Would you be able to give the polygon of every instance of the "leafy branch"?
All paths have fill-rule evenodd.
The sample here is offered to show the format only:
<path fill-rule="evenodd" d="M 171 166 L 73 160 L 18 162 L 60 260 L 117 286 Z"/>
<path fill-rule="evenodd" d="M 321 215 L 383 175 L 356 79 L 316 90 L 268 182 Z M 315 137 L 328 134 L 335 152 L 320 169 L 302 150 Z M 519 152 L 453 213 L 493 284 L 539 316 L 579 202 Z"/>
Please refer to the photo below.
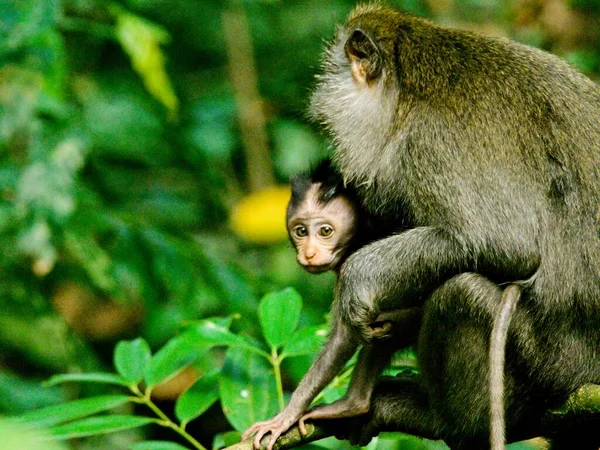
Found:
<path fill-rule="evenodd" d="M 197 450 L 206 449 L 185 429 L 188 423 L 201 415 L 220 398 L 226 415 L 236 430 L 241 431 L 257 420 L 267 418 L 285 406 L 280 365 L 286 358 L 316 352 L 322 343 L 325 330 L 321 327 L 308 327 L 296 331 L 302 307 L 302 299 L 294 289 L 286 289 L 265 295 L 259 306 L 259 318 L 269 351 L 265 350 L 265 345 L 229 331 L 233 317 L 205 319 L 187 324 L 184 330 L 153 355 L 147 342 L 141 338 L 119 342 L 115 348 L 113 362 L 117 373 L 76 373 L 55 375 L 45 383 L 49 386 L 71 382 L 98 383 L 122 388 L 127 394 L 97 396 L 48 407 L 21 415 L 16 419 L 32 426 L 46 428 L 52 439 L 61 440 L 109 433 L 153 424 L 171 429 Z M 180 395 L 175 404 L 175 421 L 162 411 L 152 400 L 153 388 L 173 377 L 194 362 L 203 359 L 213 347 L 229 347 L 223 367 L 205 373 L 187 390 Z M 144 404 L 153 415 L 147 416 L 116 414 L 101 414 L 129 403 Z M 132 446 L 132 450 L 165 450 L 165 442 L 149 441 Z M 168 449 L 186 448 L 174 443 L 168 443 Z M 267 394 L 276 392 L 276 402 Z"/>

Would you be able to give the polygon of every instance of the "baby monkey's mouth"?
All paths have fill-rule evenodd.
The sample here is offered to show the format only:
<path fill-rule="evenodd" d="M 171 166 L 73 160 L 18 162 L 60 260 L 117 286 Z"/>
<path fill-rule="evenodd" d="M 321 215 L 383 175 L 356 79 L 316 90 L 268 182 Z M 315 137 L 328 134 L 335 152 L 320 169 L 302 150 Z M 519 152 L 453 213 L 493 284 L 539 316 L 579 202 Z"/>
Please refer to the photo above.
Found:
<path fill-rule="evenodd" d="M 316 274 L 325 272 L 332 269 L 332 265 L 331 263 L 327 263 L 325 264 L 318 265 L 310 264 L 303 264 L 303 267 L 309 272 L 313 274 Z"/>

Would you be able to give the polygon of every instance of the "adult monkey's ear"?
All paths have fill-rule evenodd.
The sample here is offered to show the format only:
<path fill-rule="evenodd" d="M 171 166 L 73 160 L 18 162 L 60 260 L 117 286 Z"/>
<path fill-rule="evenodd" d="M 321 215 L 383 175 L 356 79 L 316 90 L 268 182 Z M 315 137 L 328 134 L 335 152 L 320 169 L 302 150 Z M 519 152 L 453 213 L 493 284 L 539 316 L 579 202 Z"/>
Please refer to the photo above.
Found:
<path fill-rule="evenodd" d="M 381 75 L 382 67 L 382 60 L 380 52 L 374 41 L 361 29 L 355 29 L 347 39 L 344 48 L 347 57 L 351 66 L 351 72 L 353 77 L 359 85 L 368 86 Z"/>

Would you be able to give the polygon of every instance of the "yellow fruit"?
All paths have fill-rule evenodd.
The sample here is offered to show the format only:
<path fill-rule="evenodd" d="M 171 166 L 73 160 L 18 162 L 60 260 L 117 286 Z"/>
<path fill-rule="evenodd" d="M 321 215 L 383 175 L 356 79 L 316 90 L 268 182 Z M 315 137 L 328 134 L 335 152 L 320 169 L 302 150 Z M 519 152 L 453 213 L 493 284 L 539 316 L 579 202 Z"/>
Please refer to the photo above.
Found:
<path fill-rule="evenodd" d="M 249 195 L 243 199 L 232 209 L 230 219 L 231 227 L 235 233 L 249 242 L 260 243 L 272 243 L 286 239 L 287 235 L 285 223 L 286 206 L 290 198 L 291 192 L 289 186 L 275 186 Z"/>

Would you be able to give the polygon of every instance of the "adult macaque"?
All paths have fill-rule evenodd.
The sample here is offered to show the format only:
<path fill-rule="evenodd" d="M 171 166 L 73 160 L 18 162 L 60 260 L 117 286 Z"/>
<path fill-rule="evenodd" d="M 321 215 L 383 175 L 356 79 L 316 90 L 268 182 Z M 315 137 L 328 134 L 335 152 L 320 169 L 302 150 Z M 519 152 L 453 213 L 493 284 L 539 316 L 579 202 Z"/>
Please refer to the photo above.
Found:
<path fill-rule="evenodd" d="M 510 441 L 535 431 L 537 420 L 548 407 L 558 403 L 581 384 L 600 382 L 600 152 L 600 88 L 553 55 L 509 41 L 448 29 L 377 6 L 358 7 L 329 48 L 321 78 L 312 100 L 312 111 L 334 137 L 337 163 L 346 182 L 356 185 L 362 204 L 391 220 L 401 209 L 402 219 L 410 218 L 412 229 L 367 245 L 351 255 L 341 268 L 336 299 L 343 320 L 368 342 L 364 324 L 383 311 L 423 305 L 423 320 L 417 346 L 422 382 L 417 389 L 407 390 L 399 386 L 373 400 L 370 418 L 373 428 L 390 427 L 444 440 L 460 448 L 483 448 L 489 436 L 489 405 L 487 389 L 489 331 L 499 310 L 503 282 L 527 278 L 508 333 L 506 387 L 507 434 Z M 598 448 L 600 437 L 597 433 L 578 438 L 578 448 Z"/>
<path fill-rule="evenodd" d="M 288 234 L 297 254 L 298 263 L 311 273 L 319 273 L 329 270 L 339 271 L 340 266 L 351 253 L 367 243 L 391 234 L 391 229 L 362 207 L 353 188 L 344 184 L 340 174 L 331 164 L 331 160 L 324 160 L 312 171 L 296 176 L 292 181 L 291 198 L 287 208 L 286 221 Z M 368 412 L 371 396 L 384 367 L 388 364 L 394 351 L 416 343 L 422 316 L 422 309 L 418 307 L 382 312 L 373 322 L 368 324 L 370 344 L 361 348 L 347 393 L 344 397 L 330 405 L 320 405 L 303 414 L 298 420 L 301 433 L 306 434 L 305 421 L 309 419 L 322 419 L 354 417 Z M 492 332 L 490 347 L 490 371 L 491 421 L 492 443 L 499 449 L 504 443 L 503 377 L 505 341 L 512 312 L 519 297 L 518 285 L 514 284 L 505 291 L 507 295 L 503 298 L 501 311 L 497 316 Z M 318 372 L 327 366 L 315 365 L 305 379 L 312 381 L 301 384 L 294 394 L 294 399 L 282 414 L 269 421 L 258 423 L 245 432 L 245 437 L 256 431 L 255 444 L 258 448 L 262 435 L 272 431 L 271 447 L 279 434 L 287 429 L 286 418 L 295 417 L 298 411 L 306 411 L 317 392 L 315 382 L 331 381 L 337 372 Z M 333 355 L 330 349 L 326 351 L 328 357 L 336 359 L 337 354 L 345 354 L 356 349 L 356 342 L 341 340 Z M 340 326 L 335 328 L 329 340 L 338 341 Z"/>
<path fill-rule="evenodd" d="M 508 441 L 532 436 L 544 411 L 564 400 L 568 394 L 584 384 L 600 381 L 600 88 L 561 60 L 544 52 L 506 40 L 446 28 L 378 6 L 357 7 L 329 47 L 311 106 L 314 117 L 331 133 L 335 144 L 335 158 L 345 181 L 356 186 L 363 206 L 393 221 L 397 216 L 409 221 L 410 230 L 370 243 L 350 255 L 340 270 L 334 309 L 341 322 L 348 325 L 347 338 L 369 342 L 368 324 L 382 312 L 422 305 L 423 318 L 417 346 L 421 379 L 420 383 L 386 383 L 377 388 L 358 438 L 363 442 L 382 429 L 395 429 L 445 441 L 453 448 L 485 448 L 490 433 L 488 386 L 488 344 L 493 320 L 498 314 L 503 282 L 526 278 L 508 333 L 505 399 Z M 573 449 L 597 449 L 600 445 L 600 432 L 571 436 Z M 345 354 L 331 363 L 323 352 L 315 362 L 341 368 Z M 335 350 L 335 343 L 323 351 Z"/>

